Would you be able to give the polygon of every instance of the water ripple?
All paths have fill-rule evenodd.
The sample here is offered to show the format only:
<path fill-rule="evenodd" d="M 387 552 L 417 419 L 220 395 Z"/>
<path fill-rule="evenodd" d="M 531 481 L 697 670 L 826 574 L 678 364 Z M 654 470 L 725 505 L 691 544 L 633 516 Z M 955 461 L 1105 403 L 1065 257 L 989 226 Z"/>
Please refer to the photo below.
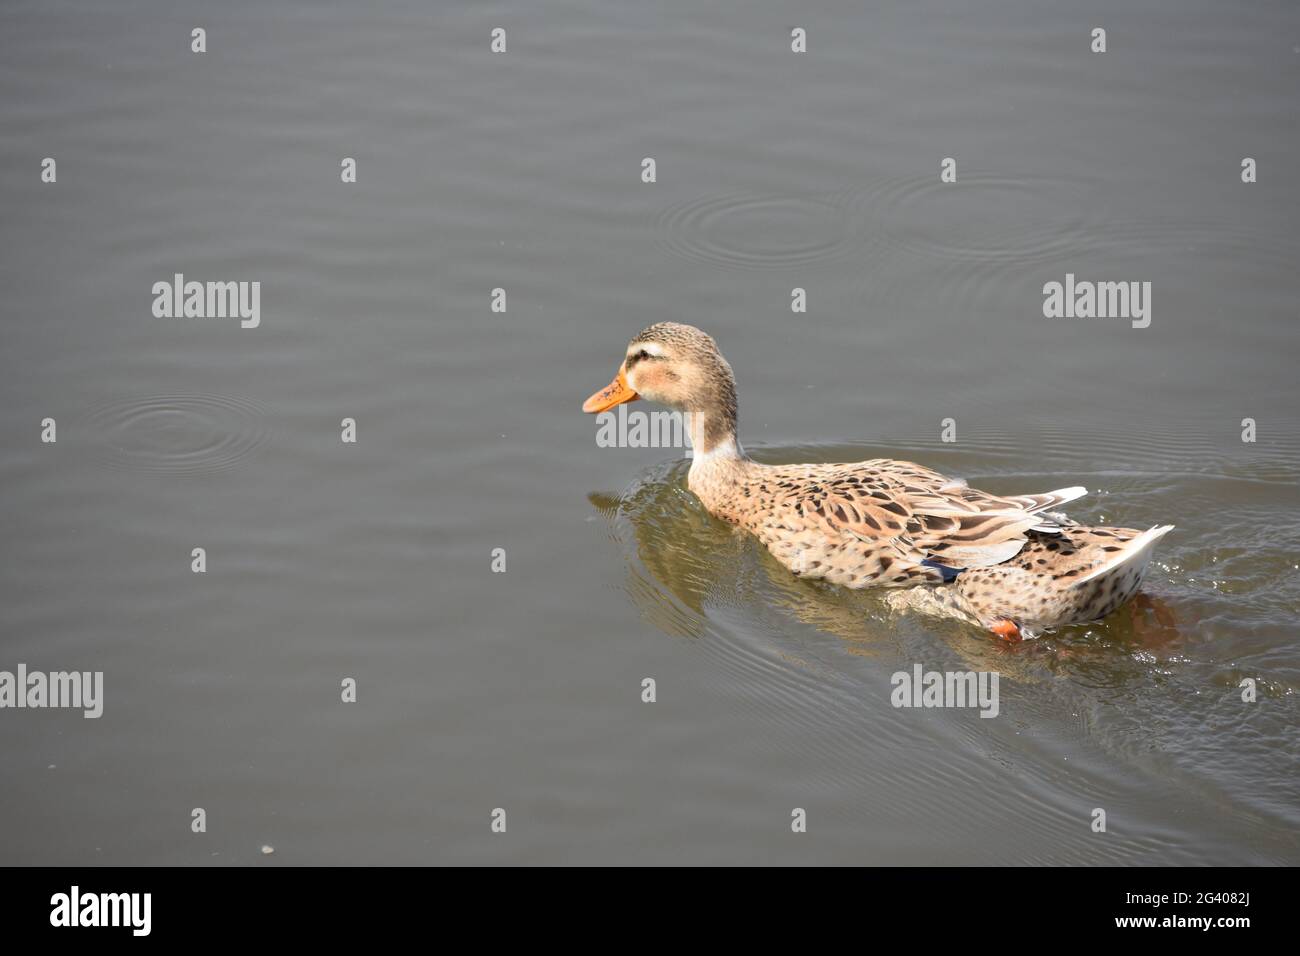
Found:
<path fill-rule="evenodd" d="M 934 174 L 881 181 L 862 190 L 862 205 L 878 241 L 891 248 L 944 260 L 991 262 L 1013 260 L 1021 264 L 1054 260 L 1071 255 L 1104 218 L 1103 207 L 1093 186 L 1079 181 L 1041 177 L 993 175 L 960 175 L 956 183 L 943 183 Z"/>
<path fill-rule="evenodd" d="M 817 195 L 779 194 L 748 194 L 702 197 L 668 207 L 659 214 L 656 227 L 665 248 L 674 254 L 691 259 L 741 268 L 790 268 L 841 260 L 851 255 L 861 245 L 862 229 L 848 192 Z"/>
<path fill-rule="evenodd" d="M 189 477 L 226 471 L 238 465 L 258 449 L 267 437 L 264 409 L 247 399 L 226 396 L 194 395 L 161 395 L 121 400 L 101 406 L 89 414 L 84 423 L 96 452 L 98 463 L 111 469 L 166 476 Z"/>

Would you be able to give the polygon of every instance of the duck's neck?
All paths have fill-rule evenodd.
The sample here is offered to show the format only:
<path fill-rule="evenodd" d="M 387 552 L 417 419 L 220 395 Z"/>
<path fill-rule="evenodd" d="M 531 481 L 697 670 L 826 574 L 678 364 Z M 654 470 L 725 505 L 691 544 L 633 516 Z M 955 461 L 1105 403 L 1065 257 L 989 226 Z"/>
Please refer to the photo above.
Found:
<path fill-rule="evenodd" d="M 729 416 L 715 411 L 692 412 L 689 417 L 692 448 L 692 460 L 686 484 L 710 512 L 725 519 L 732 519 L 730 503 L 734 502 L 752 464 L 737 441 L 734 410 Z"/>
<path fill-rule="evenodd" d="M 734 408 L 723 406 L 688 413 L 692 451 L 692 473 L 704 468 L 749 461 L 736 436 L 736 414 Z"/>

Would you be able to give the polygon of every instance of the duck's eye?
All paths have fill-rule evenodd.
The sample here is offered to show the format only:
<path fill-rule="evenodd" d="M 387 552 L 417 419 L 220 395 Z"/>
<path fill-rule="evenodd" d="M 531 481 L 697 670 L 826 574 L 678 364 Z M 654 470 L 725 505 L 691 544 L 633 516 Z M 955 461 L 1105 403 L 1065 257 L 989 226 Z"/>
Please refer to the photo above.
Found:
<path fill-rule="evenodd" d="M 654 357 L 647 351 L 643 349 L 630 356 L 627 361 L 628 368 L 640 361 Z"/>

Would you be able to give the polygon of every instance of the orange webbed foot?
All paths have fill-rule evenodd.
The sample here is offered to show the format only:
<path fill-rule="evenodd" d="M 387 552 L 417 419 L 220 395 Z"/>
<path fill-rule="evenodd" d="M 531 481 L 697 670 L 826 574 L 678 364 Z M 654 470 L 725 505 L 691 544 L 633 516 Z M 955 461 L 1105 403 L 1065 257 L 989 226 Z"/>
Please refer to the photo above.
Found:
<path fill-rule="evenodd" d="M 1160 599 L 1142 592 L 1136 595 L 1128 606 L 1134 633 L 1146 643 L 1158 643 L 1178 635 L 1178 621 L 1173 610 Z M 1154 619 L 1154 624 L 1147 615 L 1148 610 Z"/>
<path fill-rule="evenodd" d="M 1006 641 L 1014 643 L 1022 640 L 1020 629 L 1015 622 L 1005 618 L 997 621 L 990 626 L 990 631 L 999 637 Z"/>
<path fill-rule="evenodd" d="M 1165 627 L 1177 627 L 1177 619 L 1172 608 L 1162 600 L 1145 592 L 1139 592 L 1135 597 L 1133 603 L 1143 610 L 1150 610 L 1159 624 Z"/>

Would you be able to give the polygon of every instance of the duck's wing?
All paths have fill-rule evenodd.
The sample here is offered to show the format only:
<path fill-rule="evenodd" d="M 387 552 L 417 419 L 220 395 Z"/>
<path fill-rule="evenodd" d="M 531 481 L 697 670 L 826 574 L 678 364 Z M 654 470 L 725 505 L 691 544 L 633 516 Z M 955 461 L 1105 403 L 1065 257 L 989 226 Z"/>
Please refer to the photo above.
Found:
<path fill-rule="evenodd" d="M 914 463 L 879 460 L 850 465 L 833 465 L 807 470 L 794 485 L 796 511 L 805 519 L 821 525 L 823 532 L 834 536 L 848 535 L 864 541 L 886 545 L 906 563 L 940 564 L 949 569 L 995 565 L 1013 558 L 1024 545 L 1027 530 L 1056 530 L 1055 522 L 1039 513 L 1087 493 L 1078 487 L 1040 494 L 1004 497 L 992 495 Z"/>
<path fill-rule="evenodd" d="M 1088 493 L 1083 486 L 1074 486 L 1044 493 L 1006 496 L 998 496 L 969 486 L 965 479 L 950 477 L 913 462 L 881 460 L 864 464 L 874 465 L 883 473 L 895 478 L 901 482 L 910 496 L 925 503 L 935 513 L 978 513 L 1003 512 L 1008 514 L 1040 512 L 1059 507 Z"/>
<path fill-rule="evenodd" d="M 832 541 L 854 540 L 863 544 L 862 552 L 876 558 L 880 584 L 895 586 L 930 583 L 936 584 L 951 580 L 955 573 L 951 568 L 927 564 L 928 556 L 909 534 L 909 528 L 921 530 L 931 520 L 941 521 L 944 527 L 956 525 L 956 520 L 919 515 L 915 512 L 903 486 L 894 479 L 874 471 L 854 470 L 852 466 L 816 466 L 777 474 L 778 494 L 792 510 L 795 526 L 817 538 Z"/>

